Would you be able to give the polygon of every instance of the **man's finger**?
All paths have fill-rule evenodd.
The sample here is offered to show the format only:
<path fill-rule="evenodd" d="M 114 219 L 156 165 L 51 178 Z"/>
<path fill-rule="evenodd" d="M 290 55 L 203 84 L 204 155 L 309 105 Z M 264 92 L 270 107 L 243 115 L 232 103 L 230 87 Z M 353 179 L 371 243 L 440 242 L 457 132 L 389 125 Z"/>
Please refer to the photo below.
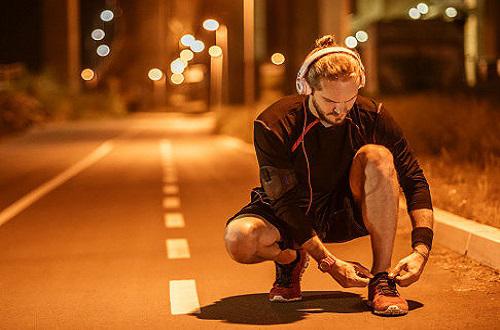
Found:
<path fill-rule="evenodd" d="M 406 273 L 406 274 L 398 276 L 395 279 L 398 281 L 405 281 L 413 277 L 414 276 L 416 275 L 412 273 Z"/>
<path fill-rule="evenodd" d="M 364 278 L 369 278 L 367 279 L 373 278 L 373 276 L 369 270 L 360 265 L 361 266 L 356 267 L 356 271 L 357 275 Z"/>
<path fill-rule="evenodd" d="M 400 262 L 390 271 L 388 276 L 391 278 L 393 278 L 400 273 L 405 264 Z"/>
<path fill-rule="evenodd" d="M 396 277 L 395 280 L 398 285 L 402 287 L 406 287 L 410 285 L 416 281 L 417 280 L 411 279 L 413 278 L 408 278 L 401 280 L 400 277 Z"/>
<path fill-rule="evenodd" d="M 368 285 L 369 283 L 369 279 L 364 277 L 361 277 L 356 274 L 356 282 L 357 282 L 355 286 L 360 287 L 364 287 Z"/>

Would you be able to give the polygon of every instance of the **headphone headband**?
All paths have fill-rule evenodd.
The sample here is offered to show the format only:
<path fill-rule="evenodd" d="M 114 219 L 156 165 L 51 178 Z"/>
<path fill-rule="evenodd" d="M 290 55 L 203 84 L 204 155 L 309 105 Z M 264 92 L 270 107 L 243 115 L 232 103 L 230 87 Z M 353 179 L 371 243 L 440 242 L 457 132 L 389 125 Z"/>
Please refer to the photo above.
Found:
<path fill-rule="evenodd" d="M 305 94 L 307 95 L 312 93 L 312 89 L 306 81 L 305 76 L 311 64 L 318 59 L 328 54 L 338 53 L 342 53 L 347 54 L 355 58 L 359 65 L 361 70 L 361 80 L 359 88 L 364 87 L 365 83 L 365 70 L 359 55 L 355 52 L 347 48 L 343 47 L 335 46 L 337 47 L 329 47 L 321 49 L 307 57 L 298 72 L 296 80 L 296 87 L 299 94 Z"/>

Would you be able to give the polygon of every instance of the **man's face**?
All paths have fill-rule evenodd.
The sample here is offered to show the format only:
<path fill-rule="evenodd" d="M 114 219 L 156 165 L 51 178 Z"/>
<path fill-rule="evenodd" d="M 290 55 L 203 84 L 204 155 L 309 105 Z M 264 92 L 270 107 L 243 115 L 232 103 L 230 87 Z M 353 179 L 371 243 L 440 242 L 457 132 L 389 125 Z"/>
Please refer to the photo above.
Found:
<path fill-rule="evenodd" d="M 333 125 L 341 125 L 345 120 L 345 118 L 354 105 L 358 92 L 358 83 L 356 78 L 353 77 L 335 80 L 320 79 L 321 90 L 314 90 L 312 95 L 314 104 L 320 118 L 321 119 Z"/>

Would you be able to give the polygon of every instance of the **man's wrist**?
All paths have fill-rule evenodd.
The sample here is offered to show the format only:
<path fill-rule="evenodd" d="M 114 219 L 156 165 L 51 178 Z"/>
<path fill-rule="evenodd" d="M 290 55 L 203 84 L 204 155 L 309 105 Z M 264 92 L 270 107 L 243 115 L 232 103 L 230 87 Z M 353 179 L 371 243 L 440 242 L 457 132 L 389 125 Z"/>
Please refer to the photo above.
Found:
<path fill-rule="evenodd" d="M 430 254 L 430 250 L 428 246 L 426 244 L 422 243 L 418 243 L 413 247 L 413 251 L 423 256 L 426 260 L 428 259 Z"/>
<path fill-rule="evenodd" d="M 318 268 L 323 272 L 330 272 L 330 271 L 335 264 L 336 263 L 336 259 L 331 255 L 329 255 L 319 261 L 318 264 Z"/>

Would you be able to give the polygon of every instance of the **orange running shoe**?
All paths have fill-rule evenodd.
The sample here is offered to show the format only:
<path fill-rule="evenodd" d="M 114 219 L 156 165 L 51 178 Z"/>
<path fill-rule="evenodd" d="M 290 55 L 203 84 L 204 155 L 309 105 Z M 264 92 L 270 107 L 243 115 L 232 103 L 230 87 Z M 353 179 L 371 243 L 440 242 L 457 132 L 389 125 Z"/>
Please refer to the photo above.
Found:
<path fill-rule="evenodd" d="M 293 262 L 285 265 L 275 262 L 276 272 L 276 279 L 273 286 L 269 294 L 269 300 L 272 302 L 287 302 L 298 301 L 302 299 L 300 283 L 302 275 L 309 263 L 309 258 L 304 249 L 296 250 L 297 256 Z"/>
<path fill-rule="evenodd" d="M 404 315 L 408 313 L 408 304 L 406 300 L 402 298 L 397 290 L 395 280 L 390 278 L 389 277 L 387 272 L 382 272 L 376 274 L 370 281 L 368 288 L 368 305 L 372 307 L 374 314 L 380 315 L 391 316 Z"/>

